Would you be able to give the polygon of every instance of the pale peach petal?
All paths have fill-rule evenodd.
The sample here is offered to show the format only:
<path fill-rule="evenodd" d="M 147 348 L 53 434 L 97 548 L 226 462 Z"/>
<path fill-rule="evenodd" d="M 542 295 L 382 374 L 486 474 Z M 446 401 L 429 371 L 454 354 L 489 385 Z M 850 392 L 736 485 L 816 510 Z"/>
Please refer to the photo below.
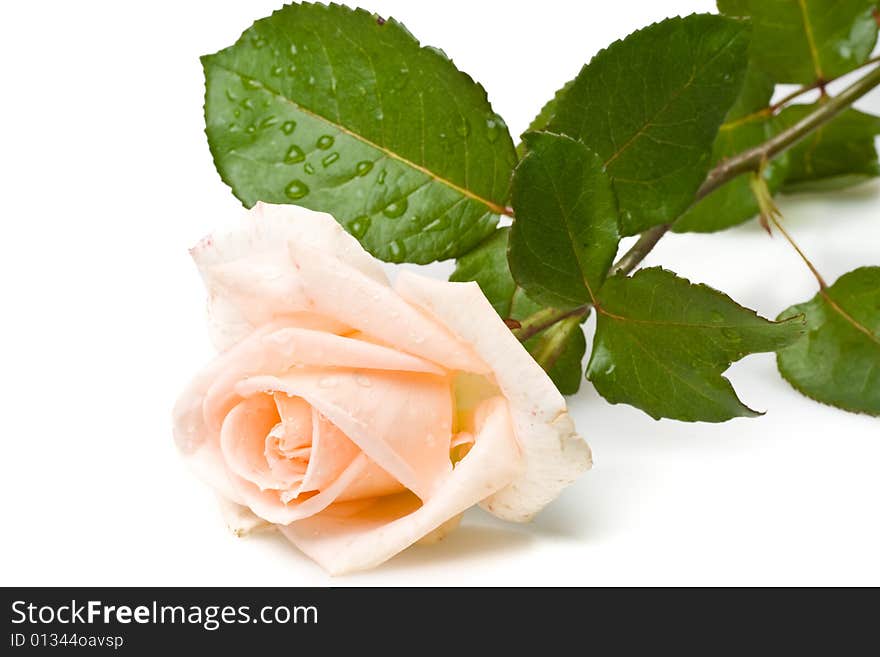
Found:
<path fill-rule="evenodd" d="M 358 479 L 369 466 L 369 458 L 362 453 L 346 468 L 334 482 L 323 490 L 313 495 L 285 502 L 277 490 L 262 490 L 251 482 L 233 474 L 230 477 L 242 502 L 257 515 L 272 523 L 283 525 L 309 517 L 323 510 L 337 499 L 354 481 Z"/>
<path fill-rule="evenodd" d="M 420 505 L 416 497 L 407 493 L 381 498 L 373 504 L 356 502 L 336 504 L 317 515 L 278 529 L 299 548 L 332 574 L 341 574 L 376 566 L 403 550 L 481 500 L 507 485 L 521 473 L 522 462 L 519 448 L 514 438 L 506 403 L 502 399 L 489 400 L 490 411 L 479 431 L 474 447 L 447 478 L 435 494 Z"/>
<path fill-rule="evenodd" d="M 243 537 L 255 531 L 273 528 L 272 524 L 257 516 L 246 507 L 232 502 L 218 493 L 217 499 L 220 512 L 230 531 L 238 537 Z"/>
<path fill-rule="evenodd" d="M 477 372 L 487 372 L 488 368 L 465 342 L 456 339 L 444 326 L 405 302 L 388 286 L 366 276 L 362 272 L 301 243 L 290 243 L 291 258 L 297 267 L 302 285 L 302 292 L 308 299 L 308 309 L 341 321 L 396 348 L 436 363 L 447 369 Z"/>
<path fill-rule="evenodd" d="M 444 370 L 425 360 L 383 346 L 329 333 L 285 326 L 280 322 L 273 322 L 263 327 L 231 348 L 224 359 L 225 367 L 216 376 L 205 396 L 204 411 L 206 421 L 216 428 L 238 398 L 233 392 L 235 384 L 246 377 L 256 375 L 281 375 L 295 365 L 313 365 L 321 367 L 341 367 L 355 369 L 382 369 L 445 374 Z"/>
<path fill-rule="evenodd" d="M 278 478 L 273 474 L 265 455 L 265 447 L 266 437 L 278 420 L 277 413 L 273 399 L 267 395 L 259 394 L 241 401 L 227 414 L 223 422 L 220 436 L 221 448 L 225 463 L 232 473 L 249 481 L 262 489 L 281 488 Z"/>
<path fill-rule="evenodd" d="M 305 368 L 292 371 L 281 377 L 252 377 L 236 385 L 236 393 L 245 397 L 261 392 L 283 392 L 305 398 L 382 468 L 423 499 L 429 496 L 450 471 L 449 444 L 451 436 L 452 408 L 451 390 L 448 379 L 428 374 L 374 371 L 370 373 Z"/>
<path fill-rule="evenodd" d="M 320 414 L 316 409 L 312 409 L 314 431 L 312 441 L 312 453 L 304 479 L 299 490 L 305 492 L 322 490 L 336 480 L 350 463 L 360 454 L 361 450 L 334 425 Z"/>
<path fill-rule="evenodd" d="M 429 279 L 404 271 L 397 279 L 395 288 L 403 298 L 421 308 L 448 327 L 460 340 L 473 346 L 478 355 L 492 367 L 497 384 L 508 401 L 517 439 L 523 448 L 526 466 L 523 476 L 485 501 L 483 507 L 503 519 L 518 521 L 528 520 L 592 464 L 590 448 L 576 432 L 567 412 L 564 399 L 547 375 L 526 351 L 501 320 L 475 283 L 450 283 Z"/>
<path fill-rule="evenodd" d="M 191 252 L 207 287 L 209 299 L 209 323 L 215 345 L 222 350 L 241 340 L 253 330 L 280 314 L 305 310 L 298 277 L 292 266 L 287 248 L 289 242 L 307 245 L 347 265 L 380 284 L 388 284 L 380 263 L 362 249 L 357 240 L 344 231 L 331 216 L 290 205 L 271 205 L 259 203 L 226 232 L 221 231 L 202 240 Z"/>

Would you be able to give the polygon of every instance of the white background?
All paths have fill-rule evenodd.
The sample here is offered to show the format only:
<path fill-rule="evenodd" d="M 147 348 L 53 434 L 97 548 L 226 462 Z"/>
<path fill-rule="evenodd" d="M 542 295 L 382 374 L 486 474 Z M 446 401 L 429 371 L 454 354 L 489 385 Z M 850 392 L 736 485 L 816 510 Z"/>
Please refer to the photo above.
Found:
<path fill-rule="evenodd" d="M 276 535 L 237 539 L 226 531 L 208 490 L 187 473 L 172 447 L 169 414 L 177 392 L 211 355 L 203 321 L 203 291 L 186 249 L 241 207 L 216 175 L 203 133 L 201 55 L 230 45 L 251 22 L 279 7 L 281 0 L 204 2 L 3 2 L 0 17 L 2 217 L 2 338 L 0 342 L 2 416 L 0 584 L 9 585 L 89 584 L 93 585 L 736 584 L 880 584 L 880 421 L 827 408 L 802 398 L 777 377 L 772 355 L 750 356 L 729 371 L 745 403 L 769 413 L 716 426 L 653 421 L 633 408 L 607 405 L 588 385 L 570 402 L 578 427 L 594 448 L 596 466 L 528 526 L 509 526 L 473 510 L 461 530 L 436 547 L 416 547 L 372 572 L 333 580 Z M 363 1 L 365 7 L 401 19 L 422 42 L 444 48 L 462 69 L 484 84 L 495 107 L 517 135 L 551 94 L 607 43 L 659 18 L 714 9 L 711 0 L 585 2 Z M 769 317 L 815 293 L 814 281 L 786 244 L 749 225 L 718 235 L 667 236 L 648 260 L 717 287 Z M 781 206 L 791 229 L 830 281 L 858 265 L 880 264 L 880 185 L 871 184 L 844 194 L 783 199 Z M 880 91 L 862 105 L 880 111 Z M 429 270 L 440 277 L 450 270 L 445 263 Z"/>

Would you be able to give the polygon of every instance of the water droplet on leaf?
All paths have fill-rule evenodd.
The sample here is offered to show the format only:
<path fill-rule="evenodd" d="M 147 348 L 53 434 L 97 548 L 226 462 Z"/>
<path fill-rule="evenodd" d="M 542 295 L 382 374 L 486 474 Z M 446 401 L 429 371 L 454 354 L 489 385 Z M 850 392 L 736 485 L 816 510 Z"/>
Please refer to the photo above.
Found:
<path fill-rule="evenodd" d="M 394 240 L 389 245 L 390 262 L 397 263 L 403 262 L 406 254 L 406 250 L 404 244 L 399 240 Z"/>
<path fill-rule="evenodd" d="M 304 172 L 310 175 L 314 174 L 315 170 L 313 165 L 307 162 L 304 166 Z"/>
<path fill-rule="evenodd" d="M 332 147 L 335 141 L 333 136 L 329 135 L 323 135 L 318 139 L 316 144 L 319 149 L 326 150 Z"/>
<path fill-rule="evenodd" d="M 371 221 L 370 216 L 362 215 L 353 220 L 349 226 L 349 230 L 351 234 L 358 238 L 362 238 L 366 233 L 370 227 Z"/>
<path fill-rule="evenodd" d="M 329 154 L 322 159 L 322 164 L 325 168 L 331 165 L 339 159 L 339 154 L 335 152 Z"/>
<path fill-rule="evenodd" d="M 303 151 L 299 146 L 294 144 L 290 146 L 285 156 L 284 160 L 285 164 L 295 164 L 301 162 L 305 160 L 305 155 Z"/>
<path fill-rule="evenodd" d="M 408 208 L 408 203 L 405 197 L 391 202 L 384 208 L 383 213 L 386 217 L 393 218 L 397 218 L 405 214 Z"/>
<path fill-rule="evenodd" d="M 373 163 L 369 161 L 360 161 L 356 166 L 356 174 L 362 177 L 366 175 L 371 171 L 373 167 Z"/>
<path fill-rule="evenodd" d="M 282 124 L 281 129 L 285 134 L 292 134 L 296 127 L 296 121 L 287 121 Z"/>
<path fill-rule="evenodd" d="M 297 200 L 303 198 L 308 195 L 309 189 L 307 185 L 301 181 L 294 179 L 286 187 L 284 191 L 287 197 L 293 200 Z"/>

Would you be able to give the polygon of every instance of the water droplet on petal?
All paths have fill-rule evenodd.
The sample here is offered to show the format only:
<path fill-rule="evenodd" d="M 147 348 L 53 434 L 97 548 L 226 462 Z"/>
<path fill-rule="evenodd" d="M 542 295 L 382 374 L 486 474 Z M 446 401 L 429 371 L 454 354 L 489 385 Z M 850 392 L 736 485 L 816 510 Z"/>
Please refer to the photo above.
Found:
<path fill-rule="evenodd" d="M 296 127 L 296 121 L 287 121 L 282 124 L 281 129 L 285 134 L 292 134 Z"/>
<path fill-rule="evenodd" d="M 301 162 L 305 160 L 305 155 L 303 151 L 299 146 L 294 144 L 290 146 L 285 156 L 284 160 L 285 164 L 295 164 Z"/>
<path fill-rule="evenodd" d="M 393 218 L 397 218 L 405 214 L 408 208 L 408 203 L 405 197 L 391 202 L 384 208 L 383 213 L 386 217 Z"/>
<path fill-rule="evenodd" d="M 336 386 L 338 382 L 337 378 L 333 376 L 326 376 L 328 377 L 323 377 L 318 381 L 318 386 L 322 388 L 330 388 Z"/>
<path fill-rule="evenodd" d="M 322 135 L 318 140 L 316 145 L 319 149 L 326 150 L 332 147 L 334 143 L 334 137 L 327 135 Z"/>
<path fill-rule="evenodd" d="M 303 198 L 308 195 L 309 189 L 307 185 L 301 181 L 294 179 L 286 187 L 284 191 L 287 197 L 293 200 L 297 200 Z"/>
<path fill-rule="evenodd" d="M 356 174 L 361 177 L 367 175 L 371 171 L 373 167 L 373 163 L 370 161 L 360 161 L 356 166 Z"/>
<path fill-rule="evenodd" d="M 372 383 L 369 377 L 361 374 L 357 374 L 355 378 L 356 383 L 362 387 L 371 387 Z"/>
<path fill-rule="evenodd" d="M 351 234 L 358 238 L 362 238 L 366 233 L 370 227 L 371 221 L 370 217 L 366 215 L 362 215 L 353 220 L 349 226 L 349 230 Z"/>
<path fill-rule="evenodd" d="M 397 263 L 403 262 L 406 254 L 406 249 L 404 244 L 399 240 L 394 240 L 389 245 L 390 262 Z"/>

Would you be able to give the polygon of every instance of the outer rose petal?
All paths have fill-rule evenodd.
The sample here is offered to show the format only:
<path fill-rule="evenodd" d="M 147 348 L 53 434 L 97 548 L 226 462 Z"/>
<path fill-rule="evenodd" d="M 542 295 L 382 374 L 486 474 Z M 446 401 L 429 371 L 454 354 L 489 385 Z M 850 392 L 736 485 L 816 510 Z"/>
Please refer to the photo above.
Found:
<path fill-rule="evenodd" d="M 330 215 L 311 211 L 297 206 L 258 203 L 251 211 L 247 212 L 231 230 L 204 238 L 191 252 L 204 280 L 208 293 L 209 324 L 213 341 L 218 350 L 226 349 L 278 314 L 305 310 L 301 295 L 297 295 L 298 283 L 288 253 L 288 242 L 306 245 L 340 261 L 377 283 L 387 285 L 387 280 L 379 262 L 363 250 L 355 238 L 344 231 Z"/>
<path fill-rule="evenodd" d="M 451 329 L 460 339 L 473 346 L 479 356 L 493 368 L 497 384 L 509 402 L 516 435 L 524 452 L 526 467 L 521 477 L 483 502 L 484 508 L 502 519 L 516 521 L 528 520 L 592 465 L 590 447 L 577 433 L 567 411 L 565 401 L 550 379 L 503 323 L 475 283 L 450 283 L 426 278 L 403 271 L 397 278 L 395 288 L 403 298 L 425 310 Z"/>
<path fill-rule="evenodd" d="M 499 397 L 484 402 L 487 406 L 486 420 L 480 429 L 474 447 L 449 475 L 438 490 L 420 506 L 415 496 L 407 493 L 383 498 L 372 504 L 357 503 L 338 504 L 315 516 L 279 528 L 286 537 L 333 575 L 374 567 L 416 542 L 481 500 L 503 487 L 520 474 L 522 457 L 514 437 L 506 403 Z"/>

